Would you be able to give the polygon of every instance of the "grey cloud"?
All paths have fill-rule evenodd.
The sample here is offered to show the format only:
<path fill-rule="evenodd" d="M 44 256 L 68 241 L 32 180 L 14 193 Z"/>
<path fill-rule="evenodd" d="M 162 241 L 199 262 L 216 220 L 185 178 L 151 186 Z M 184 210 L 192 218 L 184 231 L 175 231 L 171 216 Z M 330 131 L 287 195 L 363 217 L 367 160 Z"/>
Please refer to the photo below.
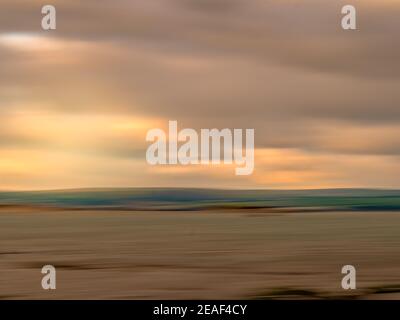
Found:
<path fill-rule="evenodd" d="M 23 53 L 0 48 L 0 109 L 9 108 L 18 98 L 21 105 L 34 101 L 64 110 L 78 111 L 134 113 L 180 120 L 185 126 L 200 127 L 255 127 L 258 133 L 260 146 L 303 148 L 313 150 L 324 150 L 324 146 L 314 137 L 322 133 L 314 130 L 312 125 L 335 119 L 356 124 L 398 124 L 400 119 L 400 76 L 400 45 L 397 40 L 400 23 L 400 5 L 388 6 L 371 1 L 354 1 L 359 10 L 359 31 L 347 33 L 340 29 L 340 7 L 346 3 L 342 1 L 315 1 L 216 0 L 88 1 L 53 1 L 58 10 L 58 30 L 44 35 L 70 41 L 85 41 L 95 46 L 86 52 L 85 61 L 71 65 L 64 61 L 70 51 L 47 53 L 59 57 L 59 62 L 52 64 L 44 57 L 39 58 Z M 1 5 L 0 32 L 36 32 L 40 34 L 40 1 L 18 1 L 4 0 Z M 361 152 L 390 152 L 386 145 Z M 329 146 L 337 152 L 353 152 L 336 146 Z"/>
<path fill-rule="evenodd" d="M 81 39 L 124 41 L 131 43 L 144 42 L 162 50 L 166 49 L 184 53 L 188 50 L 239 57 L 246 60 L 273 61 L 295 67 L 313 71 L 375 77 L 400 77 L 400 64 L 397 58 L 400 52 L 400 45 L 395 41 L 400 25 L 398 18 L 400 11 L 400 6 L 371 5 L 372 1 L 356 1 L 355 5 L 359 8 L 359 30 L 355 32 L 344 32 L 340 27 L 340 9 L 344 2 L 340 1 L 325 2 L 310 0 L 299 3 L 291 1 L 221 0 L 172 0 L 134 1 L 121 0 L 117 1 L 87 1 L 83 2 L 55 1 L 59 14 L 59 26 L 56 35 Z M 39 16 L 40 2 L 7 1 L 2 5 L 4 9 L 0 25 L 0 31 L 40 31 Z"/>

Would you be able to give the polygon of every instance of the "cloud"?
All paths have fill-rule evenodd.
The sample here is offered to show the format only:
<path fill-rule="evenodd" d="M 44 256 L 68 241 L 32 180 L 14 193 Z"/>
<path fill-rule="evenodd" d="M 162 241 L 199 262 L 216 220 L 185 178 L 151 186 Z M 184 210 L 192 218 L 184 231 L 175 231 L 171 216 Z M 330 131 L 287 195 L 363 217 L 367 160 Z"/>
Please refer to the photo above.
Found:
<path fill-rule="evenodd" d="M 195 0 L 110 1 L 88 0 L 83 2 L 55 0 L 58 20 L 56 31 L 44 32 L 40 27 L 42 1 L 2 0 L 0 17 L 0 151 L 12 149 L 22 157 L 24 149 L 45 154 L 74 155 L 76 165 L 57 168 L 78 173 L 76 180 L 56 174 L 45 184 L 107 184 L 107 173 L 96 179 L 96 172 L 107 171 L 110 184 L 185 184 L 207 185 L 207 178 L 219 185 L 252 186 L 263 185 L 266 172 L 275 177 L 271 185 L 276 187 L 315 185 L 385 184 L 370 172 L 380 159 L 390 186 L 397 169 L 400 120 L 400 45 L 398 41 L 400 5 L 397 1 L 353 0 L 358 10 L 358 31 L 345 32 L 340 27 L 342 1 Z M 109 124 L 126 123 L 119 128 L 129 128 L 129 123 L 145 123 L 147 127 L 166 125 L 168 120 L 178 120 L 181 127 L 206 128 L 256 128 L 256 146 L 261 150 L 282 150 L 275 159 L 294 169 L 288 174 L 262 165 L 253 180 L 234 180 L 224 169 L 222 178 L 213 169 L 206 175 L 207 169 L 185 169 L 179 179 L 174 179 L 175 170 L 156 169 L 154 174 L 136 163 L 142 158 L 146 147 L 142 131 L 138 134 L 110 129 Z M 286 155 L 283 150 L 293 150 L 308 156 L 314 164 L 327 162 L 326 157 L 345 157 L 342 168 L 349 176 L 336 179 L 333 164 L 321 171 L 318 167 L 304 171 L 304 163 L 284 161 Z M 27 171 L 9 177 L 8 185 L 24 185 L 35 187 L 33 181 L 24 180 Z M 109 165 L 140 172 L 141 179 L 128 179 L 120 169 L 106 169 Z M 85 158 L 89 172 L 78 168 L 79 158 L 78 154 Z M 120 165 L 131 158 L 138 167 Z M 105 166 L 89 166 L 90 160 Z M 368 164 L 356 166 L 367 158 Z M 11 173 L 4 169 L 2 177 Z M 77 178 L 85 173 L 87 178 Z"/>
<path fill-rule="evenodd" d="M 399 24 L 400 5 L 394 1 L 353 1 L 358 10 L 359 28 L 358 32 L 345 32 L 340 28 L 341 8 L 346 3 L 342 1 L 332 1 L 328 3 L 315 0 L 298 1 L 224 0 L 204 0 L 200 1 L 186 0 L 172 0 L 134 1 L 120 0 L 113 2 L 91 0 L 79 3 L 59 0 L 53 2 L 59 13 L 59 23 L 56 33 L 58 37 L 94 41 L 126 42 L 134 46 L 146 46 L 158 50 L 174 51 L 178 53 L 201 52 L 206 54 L 236 57 L 246 60 L 270 61 L 311 71 L 345 74 L 352 76 L 391 77 L 399 78 L 400 65 L 397 58 L 400 50 L 400 46 L 395 41 Z M 0 28 L 3 32 L 40 32 L 40 1 L 17 1 L 3 0 Z"/>

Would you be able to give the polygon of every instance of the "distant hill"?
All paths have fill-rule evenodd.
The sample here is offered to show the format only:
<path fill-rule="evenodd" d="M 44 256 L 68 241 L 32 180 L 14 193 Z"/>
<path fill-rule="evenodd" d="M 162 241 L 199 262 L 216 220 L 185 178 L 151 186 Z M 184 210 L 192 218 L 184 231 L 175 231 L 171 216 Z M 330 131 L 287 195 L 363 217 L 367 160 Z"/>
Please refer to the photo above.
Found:
<path fill-rule="evenodd" d="M 99 209 L 144 210 L 192 210 L 215 209 L 253 209 L 262 208 L 279 209 L 290 208 L 294 209 L 353 210 L 400 210 L 400 190 L 360 189 L 332 189 L 310 190 L 231 190 L 209 189 L 149 188 L 130 188 L 126 189 L 81 189 L 48 191 L 0 192 L 0 206 L 17 206 L 41 206 L 84 209 L 94 208 Z"/>

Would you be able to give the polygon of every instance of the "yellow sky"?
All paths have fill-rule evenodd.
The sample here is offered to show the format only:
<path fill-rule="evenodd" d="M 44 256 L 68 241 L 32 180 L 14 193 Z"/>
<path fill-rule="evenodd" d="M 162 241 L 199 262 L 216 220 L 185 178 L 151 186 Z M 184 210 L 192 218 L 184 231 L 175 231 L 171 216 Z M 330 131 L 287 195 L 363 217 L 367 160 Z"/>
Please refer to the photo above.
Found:
<path fill-rule="evenodd" d="M 4 0 L 0 7 L 0 190 L 54 189 L 88 187 L 196 187 L 293 189 L 300 188 L 363 187 L 400 188 L 398 176 L 400 169 L 400 45 L 398 41 L 400 6 L 399 1 L 354 1 L 359 13 L 359 30 L 347 33 L 340 29 L 340 9 L 343 1 L 274 1 L 268 4 L 260 0 L 219 0 L 198 2 L 194 0 L 117 1 L 113 3 L 54 1 L 59 19 L 56 31 L 40 30 L 40 1 L 18 1 Z M 146 162 L 146 131 L 153 128 L 166 128 L 169 120 L 177 120 L 180 128 L 255 128 L 255 172 L 249 176 L 236 176 L 231 165 L 149 166 Z"/>

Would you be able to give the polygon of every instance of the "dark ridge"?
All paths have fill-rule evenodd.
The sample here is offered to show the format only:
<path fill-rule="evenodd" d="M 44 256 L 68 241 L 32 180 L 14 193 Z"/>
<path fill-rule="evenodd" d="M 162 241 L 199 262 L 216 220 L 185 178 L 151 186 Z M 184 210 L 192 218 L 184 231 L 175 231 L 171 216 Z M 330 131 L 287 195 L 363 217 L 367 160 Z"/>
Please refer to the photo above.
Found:
<path fill-rule="evenodd" d="M 4 208 L 20 206 L 30 206 L 40 208 L 66 208 L 84 210 L 88 209 L 123 210 L 191 211 L 211 209 L 215 210 L 236 209 L 246 210 L 261 209 L 270 210 L 283 209 L 301 211 L 385 211 L 400 211 L 400 190 L 364 189 L 333 189 L 311 190 L 242 190 L 155 188 L 131 188 L 129 189 L 96 189 L 8 192 L 0 192 L 0 208 Z"/>

